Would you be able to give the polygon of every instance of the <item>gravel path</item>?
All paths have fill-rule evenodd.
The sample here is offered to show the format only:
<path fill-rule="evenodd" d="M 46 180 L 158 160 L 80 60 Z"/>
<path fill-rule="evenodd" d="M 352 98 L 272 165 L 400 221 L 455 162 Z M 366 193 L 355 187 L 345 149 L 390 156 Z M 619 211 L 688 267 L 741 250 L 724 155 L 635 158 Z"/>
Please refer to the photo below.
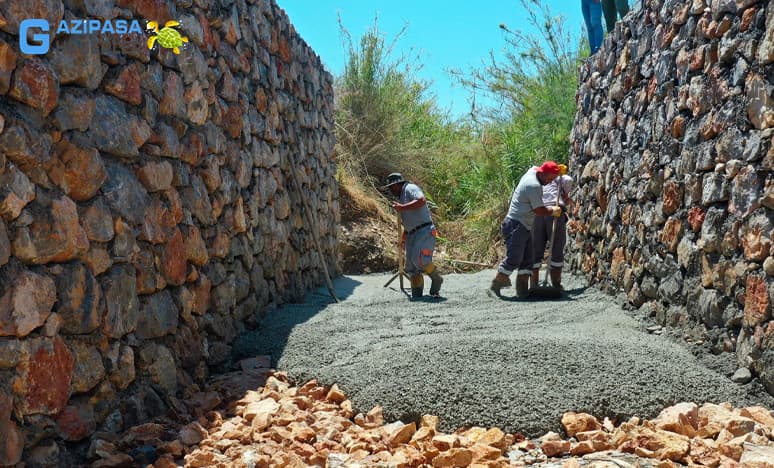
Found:
<path fill-rule="evenodd" d="M 257 333 L 236 343 L 235 348 L 255 354 L 271 354 L 275 365 L 298 381 L 314 378 L 325 384 L 338 383 L 361 412 L 381 404 L 387 418 L 408 421 L 425 414 L 439 415 L 444 431 L 466 425 L 494 426 L 535 437 L 549 430 L 559 431 L 563 411 L 583 411 L 602 417 L 654 416 L 664 407 L 679 401 L 716 402 L 729 401 L 738 406 L 755 403 L 773 407 L 774 400 L 753 384 L 741 386 L 707 367 L 682 345 L 666 337 L 647 334 L 642 324 L 614 303 L 612 298 L 592 288 L 584 289 L 579 279 L 567 278 L 568 298 L 557 301 L 510 301 L 489 297 L 485 291 L 494 274 L 493 270 L 472 274 L 448 275 L 442 291 L 446 300 L 411 302 L 397 288 L 397 280 L 383 288 L 390 275 L 369 275 L 338 278 L 335 285 L 342 302 L 333 305 L 324 288 L 308 296 L 304 304 L 288 304 L 268 314 Z"/>

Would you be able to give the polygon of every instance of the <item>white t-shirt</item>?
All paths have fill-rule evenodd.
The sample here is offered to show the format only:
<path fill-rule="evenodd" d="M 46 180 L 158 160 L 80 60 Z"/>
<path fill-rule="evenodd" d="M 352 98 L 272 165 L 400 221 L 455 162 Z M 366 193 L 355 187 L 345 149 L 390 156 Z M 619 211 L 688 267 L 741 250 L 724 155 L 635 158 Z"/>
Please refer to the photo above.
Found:
<path fill-rule="evenodd" d="M 556 204 L 557 197 L 560 191 L 562 195 L 559 199 L 559 205 L 564 206 L 565 204 L 563 198 L 571 192 L 573 180 L 569 175 L 564 175 L 558 177 L 552 182 L 542 187 L 543 194 L 542 197 L 543 204 L 546 206 L 555 206 Z"/>

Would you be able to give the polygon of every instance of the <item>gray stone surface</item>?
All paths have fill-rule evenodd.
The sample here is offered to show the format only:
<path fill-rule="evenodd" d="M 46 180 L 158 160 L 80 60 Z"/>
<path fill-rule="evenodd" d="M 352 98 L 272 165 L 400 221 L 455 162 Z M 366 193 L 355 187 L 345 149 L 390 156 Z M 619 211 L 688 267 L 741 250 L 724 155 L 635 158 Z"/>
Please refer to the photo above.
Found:
<path fill-rule="evenodd" d="M 338 383 L 359 411 L 367 411 L 375 405 L 383 405 L 386 417 L 413 420 L 424 414 L 437 414 L 445 431 L 466 425 L 496 426 L 534 436 L 549 430 L 560 431 L 560 416 L 567 411 L 586 411 L 598 417 L 655 416 L 662 408 L 679 401 L 708 402 L 730 401 L 737 405 L 760 403 L 771 408 L 774 400 L 757 385 L 741 387 L 698 360 L 690 350 L 664 336 L 649 334 L 639 322 L 597 289 L 583 289 L 581 279 L 566 278 L 567 298 L 559 301 L 509 301 L 489 297 L 485 291 L 494 274 L 493 270 L 467 275 L 447 275 L 442 292 L 446 299 L 437 303 L 430 299 L 412 302 L 397 290 L 397 280 L 386 289 L 387 275 L 343 277 L 336 280 L 336 290 L 342 302 L 334 305 L 324 288 L 308 296 L 304 304 L 288 304 L 266 316 L 256 336 L 246 336 L 234 343 L 236 353 L 272 354 L 274 364 L 300 382 L 313 377 L 326 384 Z M 731 353 L 721 359 L 734 360 Z"/>

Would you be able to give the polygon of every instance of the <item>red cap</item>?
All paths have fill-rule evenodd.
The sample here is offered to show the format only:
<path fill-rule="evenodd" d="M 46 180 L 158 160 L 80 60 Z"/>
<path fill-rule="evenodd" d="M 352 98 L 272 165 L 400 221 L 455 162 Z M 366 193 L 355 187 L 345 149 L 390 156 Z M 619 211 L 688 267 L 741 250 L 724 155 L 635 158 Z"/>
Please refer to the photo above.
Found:
<path fill-rule="evenodd" d="M 560 169 L 557 163 L 553 161 L 545 161 L 542 165 L 538 167 L 537 172 L 556 175 L 560 175 Z"/>

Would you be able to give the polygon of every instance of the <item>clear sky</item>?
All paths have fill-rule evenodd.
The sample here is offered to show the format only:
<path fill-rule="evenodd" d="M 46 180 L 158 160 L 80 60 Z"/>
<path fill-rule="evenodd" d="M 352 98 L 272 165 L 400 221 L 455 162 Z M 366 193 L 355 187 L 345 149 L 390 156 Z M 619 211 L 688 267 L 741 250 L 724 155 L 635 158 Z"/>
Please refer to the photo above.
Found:
<path fill-rule="evenodd" d="M 389 41 L 407 24 L 407 32 L 398 43 L 397 49 L 414 48 L 420 52 L 420 59 L 424 67 L 419 76 L 433 81 L 431 90 L 436 96 L 439 107 L 450 110 L 453 117 L 461 117 L 470 111 L 469 91 L 461 87 L 446 71 L 451 67 L 468 71 L 473 67 L 480 67 L 491 50 L 497 54 L 506 44 L 499 26 L 503 22 L 512 30 L 530 31 L 525 12 L 519 0 L 275 0 L 286 12 L 297 31 L 318 54 L 330 72 L 337 76 L 343 70 L 345 53 L 337 22 L 337 14 L 341 15 L 342 21 L 355 42 L 371 26 L 377 13 L 379 27 Z M 583 24 L 579 0 L 544 0 L 553 16 L 564 16 L 567 29 L 576 39 L 580 37 Z M 477 106 L 483 103 L 479 95 Z"/>

